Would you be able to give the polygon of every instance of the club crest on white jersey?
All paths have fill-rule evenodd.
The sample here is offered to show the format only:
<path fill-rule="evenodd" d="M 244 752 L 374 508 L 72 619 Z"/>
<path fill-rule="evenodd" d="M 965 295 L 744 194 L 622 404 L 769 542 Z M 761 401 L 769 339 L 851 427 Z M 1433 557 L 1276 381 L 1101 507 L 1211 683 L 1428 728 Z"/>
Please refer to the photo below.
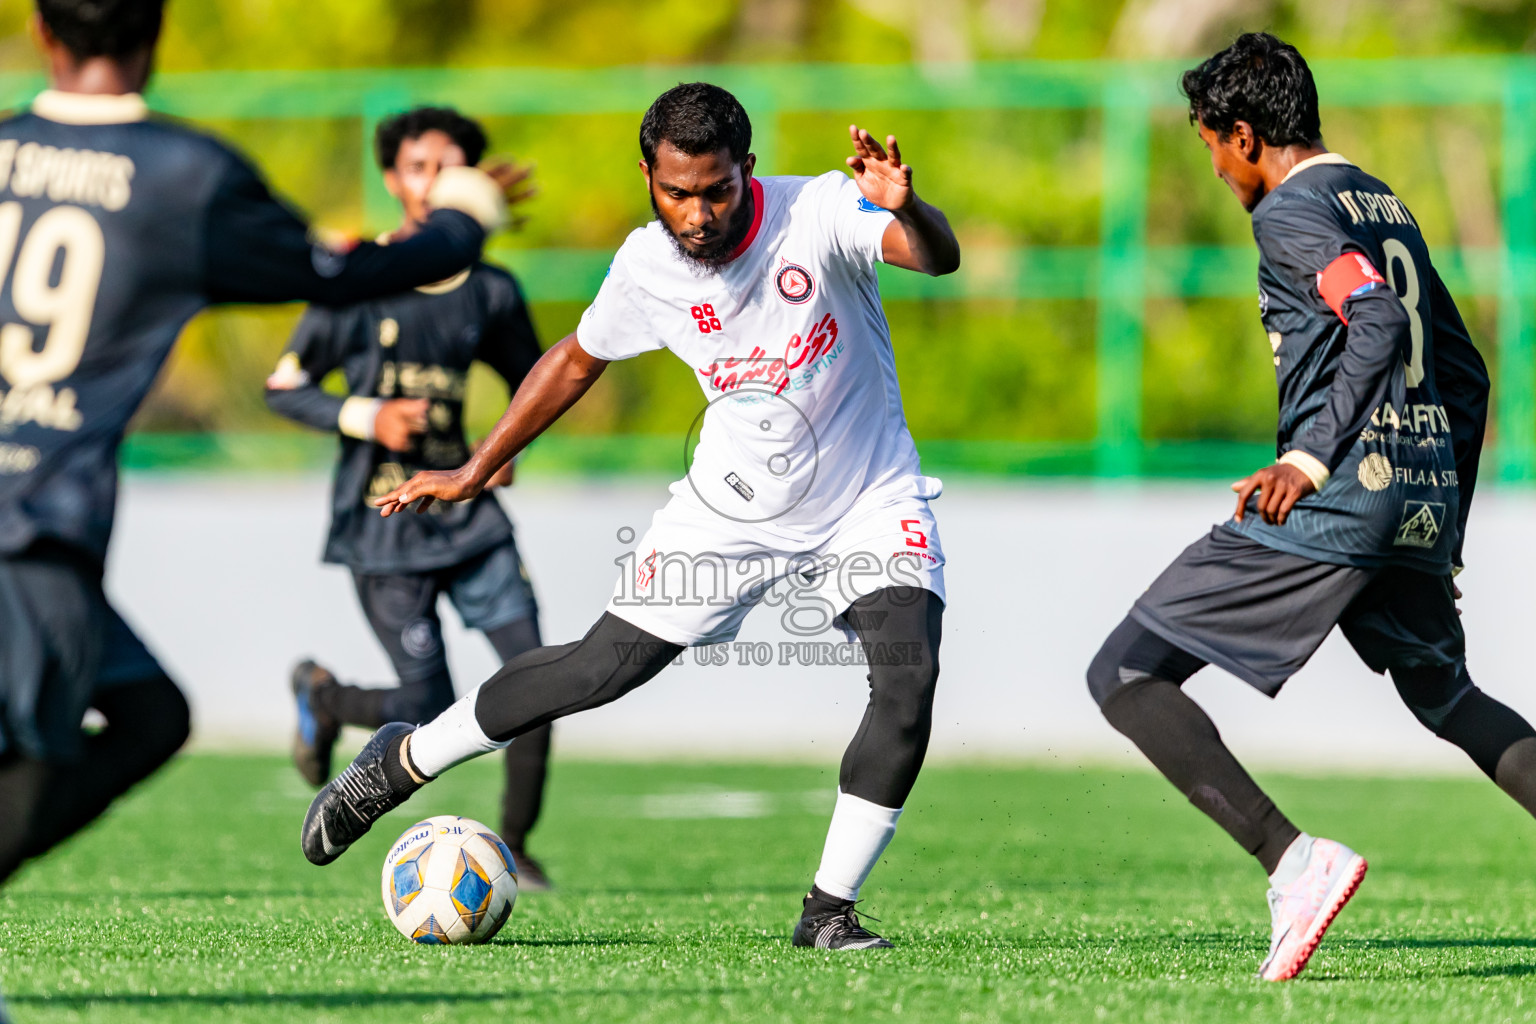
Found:
<path fill-rule="evenodd" d="M 783 261 L 775 277 L 775 285 L 779 296 L 786 302 L 797 305 L 807 302 L 813 297 L 815 290 L 814 280 L 809 272 L 797 264 Z"/>

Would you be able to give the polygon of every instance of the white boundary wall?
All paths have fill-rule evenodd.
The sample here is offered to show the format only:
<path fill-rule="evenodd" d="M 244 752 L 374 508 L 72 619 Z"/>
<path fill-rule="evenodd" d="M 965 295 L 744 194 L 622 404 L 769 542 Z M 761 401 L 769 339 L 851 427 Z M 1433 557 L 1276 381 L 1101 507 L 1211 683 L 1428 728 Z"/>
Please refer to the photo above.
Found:
<path fill-rule="evenodd" d="M 1103 721 L 1084 689 L 1083 672 L 1099 644 L 1136 596 L 1177 552 L 1229 512 L 1230 499 L 1222 485 L 1069 485 L 955 480 L 935 505 L 948 558 L 949 596 L 933 752 L 942 757 L 1026 758 L 1065 764 L 1124 759 L 1133 752 Z M 191 696 L 199 744 L 207 746 L 285 746 L 293 718 L 285 684 L 290 663 L 309 653 L 344 677 L 383 682 L 392 676 L 359 611 L 346 571 L 318 564 L 328 499 L 324 477 L 135 476 L 126 478 L 107 585 L 116 603 Z M 862 713 L 866 690 L 861 668 L 698 666 L 688 661 L 615 704 L 559 723 L 556 742 L 560 753 L 592 756 L 787 757 L 835 762 Z M 1282 766 L 1467 772 L 1460 754 L 1422 730 L 1397 700 L 1389 681 L 1368 672 L 1337 634 L 1273 703 L 1229 676 L 1209 668 L 1189 684 L 1239 755 Z M 579 637 L 601 611 L 614 584 L 621 526 L 642 532 L 667 495 L 661 481 L 571 482 L 528 483 L 505 493 L 540 597 L 546 640 L 562 643 Z M 1485 689 L 1536 715 L 1530 651 L 1536 499 L 1488 490 L 1479 497 L 1462 585 L 1473 675 Z M 498 666 L 485 641 L 466 632 L 445 606 L 450 658 L 461 693 Z M 773 609 L 759 609 L 748 620 L 741 641 L 787 640 Z"/>

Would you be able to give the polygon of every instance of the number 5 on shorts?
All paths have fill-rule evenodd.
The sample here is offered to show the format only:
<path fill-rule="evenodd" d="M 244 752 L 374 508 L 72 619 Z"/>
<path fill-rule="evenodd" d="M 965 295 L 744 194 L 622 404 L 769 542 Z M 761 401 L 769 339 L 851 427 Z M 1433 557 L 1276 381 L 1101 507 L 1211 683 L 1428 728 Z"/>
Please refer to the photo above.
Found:
<path fill-rule="evenodd" d="M 924 521 L 916 519 L 901 520 L 901 530 L 907 535 L 906 543 L 909 548 L 928 549 L 928 536 L 918 528 Z"/>

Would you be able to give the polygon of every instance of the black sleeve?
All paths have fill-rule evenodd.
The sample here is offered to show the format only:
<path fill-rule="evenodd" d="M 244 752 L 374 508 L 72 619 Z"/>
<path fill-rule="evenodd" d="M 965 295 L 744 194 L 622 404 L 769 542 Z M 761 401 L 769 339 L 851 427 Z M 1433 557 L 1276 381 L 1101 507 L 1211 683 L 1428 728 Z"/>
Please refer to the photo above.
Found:
<path fill-rule="evenodd" d="M 271 193 L 255 171 L 235 155 L 226 153 L 227 168 L 215 186 L 204 226 L 205 292 L 210 302 L 281 302 L 301 300 L 340 306 L 448 278 L 476 261 L 486 234 L 480 224 L 468 215 L 454 210 L 434 210 L 425 230 L 404 241 L 386 246 L 363 242 L 344 254 L 312 242 L 307 224 Z"/>
<path fill-rule="evenodd" d="M 336 432 L 344 398 L 325 392 L 320 385 L 325 376 L 341 364 L 350 335 L 338 316 L 326 308 L 310 306 L 294 331 L 274 372 L 268 379 L 265 396 L 268 407 L 281 416 L 322 431 Z"/>
<path fill-rule="evenodd" d="M 1337 469 L 1376 410 L 1388 400 L 1394 369 L 1411 347 L 1410 319 L 1397 294 L 1384 283 L 1354 294 L 1343 304 L 1347 322 L 1344 353 L 1332 381 L 1324 408 L 1292 447 L 1317 457 L 1331 473 Z M 1320 310 L 1333 317 L 1317 291 L 1316 276 L 1346 251 L 1364 253 L 1364 248 L 1343 229 L 1334 212 L 1319 201 L 1299 199 L 1279 205 L 1254 222 L 1255 236 L 1265 259 L 1292 281 L 1299 293 L 1310 295 Z"/>
<path fill-rule="evenodd" d="M 1436 270 L 1431 268 L 1430 280 L 1433 339 L 1432 353 L 1435 382 L 1449 419 L 1459 488 L 1458 535 L 1453 553 L 1453 564 L 1462 566 L 1462 547 L 1477 477 L 1486 428 L 1489 403 L 1490 380 L 1485 363 L 1471 339 L 1454 301 Z"/>
<path fill-rule="evenodd" d="M 1389 401 L 1394 368 L 1401 363 L 1410 342 L 1410 318 L 1400 299 L 1389 286 L 1381 284 L 1350 298 L 1344 306 L 1349 319 L 1343 356 L 1333 379 L 1324 408 L 1294 446 L 1320 459 L 1331 473 L 1340 465 L 1375 411 Z"/>
<path fill-rule="evenodd" d="M 514 278 L 496 279 L 496 296 L 490 317 L 482 336 L 476 358 L 488 365 L 504 379 L 510 392 L 515 393 L 521 382 L 541 356 L 542 352 L 524 297 Z"/>

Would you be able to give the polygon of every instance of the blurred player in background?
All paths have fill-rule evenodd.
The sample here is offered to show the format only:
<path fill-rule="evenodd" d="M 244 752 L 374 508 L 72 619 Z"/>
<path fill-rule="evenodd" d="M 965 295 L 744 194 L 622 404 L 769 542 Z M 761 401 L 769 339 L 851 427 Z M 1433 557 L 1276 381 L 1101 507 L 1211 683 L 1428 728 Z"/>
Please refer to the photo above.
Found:
<path fill-rule="evenodd" d="M 1232 485 L 1238 496 L 1234 517 L 1188 548 L 1141 596 L 1091 664 L 1088 683 L 1110 724 L 1131 739 L 1182 792 L 1256 857 L 1271 879 L 1272 945 L 1259 973 L 1270 981 L 1298 974 L 1367 871 L 1364 859 L 1338 842 L 1308 835 L 1294 826 L 1235 760 L 1208 717 L 1180 686 L 1205 664 L 1216 664 L 1273 697 L 1337 624 L 1371 670 L 1390 673 L 1399 695 L 1423 725 L 1461 749 L 1524 808 L 1536 814 L 1536 732 L 1523 718 L 1477 688 L 1468 674 L 1452 576 L 1459 567 L 1486 420 L 1488 375 L 1407 207 L 1380 181 L 1323 147 L 1314 79 L 1299 52 L 1270 35 L 1248 34 L 1183 77 L 1191 115 L 1219 176 L 1249 211 L 1259 251 L 1260 315 L 1273 349 L 1279 389 L 1278 462 Z"/>
<path fill-rule="evenodd" d="M 481 449 L 459 471 L 422 473 L 378 501 L 388 516 L 420 500 L 466 501 L 481 493 L 496 471 L 586 393 L 610 361 L 668 347 L 690 366 L 710 402 L 691 469 L 638 547 L 604 615 L 582 641 L 526 653 L 436 719 L 417 729 L 398 723 L 385 726 L 313 803 L 301 834 L 305 853 L 314 863 L 327 864 L 429 778 L 563 716 L 610 702 L 652 678 L 687 646 L 728 641 L 771 586 L 838 577 L 835 613 L 863 643 L 870 665 L 869 707 L 842 764 L 837 801 L 822 860 L 793 936 L 794 945 L 856 950 L 890 945 L 862 926 L 853 908 L 861 886 L 887 845 L 925 755 L 931 723 L 943 605 L 943 555 L 929 505 L 941 484 L 923 475 L 904 416 L 875 270 L 880 262 L 932 274 L 952 273 L 959 265 L 959 246 L 942 213 L 917 198 L 893 137 L 882 147 L 866 132 L 852 128 L 854 179 L 836 171 L 814 178 L 754 177 L 750 121 L 736 99 L 719 87 L 698 83 L 674 87 L 655 101 L 641 123 L 641 165 L 657 219 L 628 236 L 581 325 L 540 360 Z M 691 571 L 719 567 L 727 582 L 707 601 L 670 589 Z"/>
<path fill-rule="evenodd" d="M 440 503 L 424 516 L 381 518 L 371 503 L 422 469 L 454 469 L 469 458 L 462 420 L 470 364 L 478 359 L 499 373 L 512 393 L 542 354 L 519 285 L 509 273 L 482 261 L 450 279 L 396 295 L 342 308 L 311 306 L 267 382 L 266 401 L 274 411 L 313 428 L 340 433 L 341 445 L 333 483 L 332 518 L 323 561 L 348 566 L 365 616 L 395 668 L 399 685 L 384 687 L 347 686 L 310 660 L 296 666 L 291 679 L 300 719 L 293 753 L 300 773 L 314 786 L 329 780 L 332 751 L 342 724 L 377 728 L 390 721 L 426 722 L 450 706 L 455 698 L 436 604 L 446 594 L 467 627 L 483 632 L 503 662 L 541 645 L 536 602 L 506 514 L 490 492 L 460 504 Z M 427 197 L 441 169 L 478 164 L 488 142 L 481 126 L 451 109 L 423 107 L 390 118 L 379 125 L 375 149 L 388 189 L 403 207 L 404 223 L 382 242 L 397 243 L 420 232 L 428 216 Z M 518 738 L 507 750 L 501 834 L 516 858 L 521 891 L 548 888 L 543 868 L 525 852 L 526 836 L 539 816 L 552 728 L 547 724 Z M 346 398 L 321 390 L 321 380 L 339 368 L 346 378 Z M 511 484 L 512 463 L 508 461 L 489 486 Z"/>
<path fill-rule="evenodd" d="M 116 798 L 171 757 L 188 736 L 189 712 L 183 695 L 104 597 L 102 578 L 116 498 L 117 452 L 125 431 L 186 321 L 209 303 L 307 301 L 345 304 L 447 278 L 475 263 L 487 232 L 503 216 L 508 169 L 494 177 L 467 167 L 439 179 L 426 228 L 397 246 L 363 244 L 343 253 L 313 243 L 306 224 L 273 196 L 247 161 L 211 138 L 150 115 L 140 94 L 149 78 L 164 0 L 39 0 L 32 27 L 48 63 L 50 86 L 27 111 L 0 122 L 0 403 L 6 429 L 0 441 L 0 822 L 0 880 L 90 822 Z M 93 707 L 106 721 L 98 733 L 82 731 L 82 716 Z"/>

